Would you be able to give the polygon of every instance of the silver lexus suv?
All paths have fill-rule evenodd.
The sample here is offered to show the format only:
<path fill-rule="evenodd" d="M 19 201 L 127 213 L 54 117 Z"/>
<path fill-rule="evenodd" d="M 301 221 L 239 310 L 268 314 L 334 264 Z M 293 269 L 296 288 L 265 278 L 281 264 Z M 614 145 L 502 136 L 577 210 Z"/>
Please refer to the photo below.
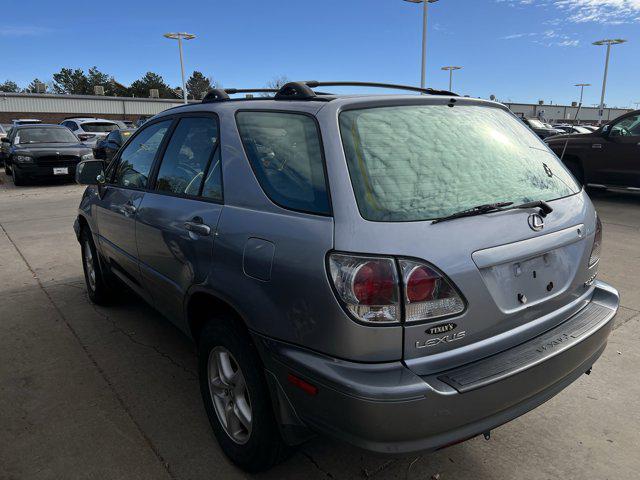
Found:
<path fill-rule="evenodd" d="M 76 222 L 89 298 L 100 305 L 113 300 L 124 283 L 197 342 L 201 392 L 210 422 L 223 451 L 246 471 L 264 470 L 286 457 L 291 448 L 319 432 L 371 451 L 388 453 L 435 450 L 490 431 L 545 402 L 590 369 L 604 349 L 619 302 L 617 290 L 597 279 L 603 229 L 589 197 L 544 143 L 501 104 L 458 96 L 450 92 L 391 85 L 339 82 L 292 82 L 264 98 L 229 98 L 253 90 L 212 90 L 201 104 L 172 108 L 152 118 L 131 136 L 106 168 L 98 159 L 80 163 L 76 179 L 87 186 Z M 425 95 L 331 95 L 313 89 L 347 85 L 415 90 Z"/>

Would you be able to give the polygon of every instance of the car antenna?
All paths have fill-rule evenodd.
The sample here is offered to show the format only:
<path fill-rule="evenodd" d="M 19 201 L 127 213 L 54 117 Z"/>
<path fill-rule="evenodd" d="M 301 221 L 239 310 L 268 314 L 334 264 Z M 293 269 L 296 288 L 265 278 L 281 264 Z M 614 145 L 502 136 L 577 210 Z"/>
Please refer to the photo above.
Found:
<path fill-rule="evenodd" d="M 580 111 L 582 106 L 582 102 L 581 101 L 578 105 L 578 106 L 573 122 L 574 126 L 576 122 Z M 570 139 L 568 138 L 567 138 L 564 145 L 560 159 L 562 161 L 568 145 Z"/>

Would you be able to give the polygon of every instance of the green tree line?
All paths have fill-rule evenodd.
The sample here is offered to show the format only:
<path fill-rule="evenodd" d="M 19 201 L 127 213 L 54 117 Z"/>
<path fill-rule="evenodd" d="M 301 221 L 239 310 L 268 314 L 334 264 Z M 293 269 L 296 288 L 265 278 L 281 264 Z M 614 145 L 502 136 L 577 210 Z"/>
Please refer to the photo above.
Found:
<path fill-rule="evenodd" d="M 157 89 L 161 98 L 182 98 L 182 91 L 180 87 L 171 87 L 166 83 L 161 75 L 153 72 L 148 72 L 139 79 L 126 86 L 120 83 L 112 76 L 101 71 L 95 65 L 86 72 L 82 69 L 63 68 L 52 76 L 52 80 L 46 82 L 36 78 L 28 85 L 22 88 L 14 81 L 7 80 L 0 84 L 0 92 L 43 93 L 40 85 L 44 85 L 46 93 L 63 94 L 94 95 L 94 86 L 103 86 L 105 96 L 139 97 L 149 98 L 151 89 Z M 188 98 L 193 99 L 201 99 L 212 88 L 216 87 L 217 83 L 210 77 L 205 76 L 202 72 L 194 71 L 186 83 Z"/>

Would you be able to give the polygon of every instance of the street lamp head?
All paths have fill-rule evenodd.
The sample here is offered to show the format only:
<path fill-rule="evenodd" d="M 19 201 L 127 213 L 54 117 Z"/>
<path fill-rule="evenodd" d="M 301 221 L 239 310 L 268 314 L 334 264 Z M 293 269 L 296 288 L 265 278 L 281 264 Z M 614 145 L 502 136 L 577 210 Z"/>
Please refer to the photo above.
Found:
<path fill-rule="evenodd" d="M 420 4 L 425 2 L 426 1 L 428 3 L 434 3 L 438 1 L 439 0 L 403 0 L 412 3 L 416 3 Z"/>
<path fill-rule="evenodd" d="M 184 32 L 169 32 L 171 33 L 166 33 L 163 35 L 165 38 L 174 39 L 179 39 L 190 40 L 196 38 L 196 35 Z"/>
<path fill-rule="evenodd" d="M 591 84 L 587 83 L 580 83 L 573 85 L 577 87 L 582 87 L 591 86 Z"/>
<path fill-rule="evenodd" d="M 441 70 L 449 71 L 462 69 L 464 67 L 458 66 L 443 66 L 445 67 L 441 67 Z"/>
<path fill-rule="evenodd" d="M 604 45 L 610 45 L 621 44 L 627 42 L 627 40 L 623 39 L 605 39 L 594 42 L 593 41 L 593 45 L 599 46 Z"/>

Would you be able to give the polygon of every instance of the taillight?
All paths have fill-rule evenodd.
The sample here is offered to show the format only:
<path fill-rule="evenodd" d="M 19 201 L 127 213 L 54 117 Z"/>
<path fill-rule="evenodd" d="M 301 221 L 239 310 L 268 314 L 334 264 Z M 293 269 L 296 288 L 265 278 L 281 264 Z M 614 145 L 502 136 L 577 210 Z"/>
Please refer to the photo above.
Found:
<path fill-rule="evenodd" d="M 96 136 L 97 135 L 91 134 L 78 134 L 78 138 L 82 141 L 84 141 L 92 138 Z"/>
<path fill-rule="evenodd" d="M 593 267 L 599 262 L 601 254 L 602 246 L 602 224 L 600 218 L 596 215 L 596 228 L 594 237 L 594 241 L 589 261 L 589 268 Z"/>
<path fill-rule="evenodd" d="M 432 267 L 426 263 L 400 259 L 400 263 L 405 293 L 405 321 L 410 322 L 429 320 L 445 316 L 458 314 L 464 311 L 465 305 L 460 295 L 447 278 Z"/>
<path fill-rule="evenodd" d="M 349 312 L 359 320 L 372 323 L 395 323 L 400 321 L 399 294 L 398 278 L 394 259 L 390 258 L 355 256 L 340 254 L 331 254 L 329 260 L 329 267 L 332 280 L 339 297 Z"/>
<path fill-rule="evenodd" d="M 447 278 L 427 263 L 401 259 L 399 261 L 401 275 L 398 275 L 395 259 L 385 257 L 372 257 L 332 253 L 329 258 L 329 267 L 331 279 L 339 298 L 348 312 L 361 321 L 378 324 L 400 323 L 401 319 L 401 300 L 404 304 L 405 322 L 427 321 L 441 317 L 458 314 L 464 311 L 465 305 L 460 295 Z M 404 298 L 400 300 L 400 282 L 402 282 Z"/>

